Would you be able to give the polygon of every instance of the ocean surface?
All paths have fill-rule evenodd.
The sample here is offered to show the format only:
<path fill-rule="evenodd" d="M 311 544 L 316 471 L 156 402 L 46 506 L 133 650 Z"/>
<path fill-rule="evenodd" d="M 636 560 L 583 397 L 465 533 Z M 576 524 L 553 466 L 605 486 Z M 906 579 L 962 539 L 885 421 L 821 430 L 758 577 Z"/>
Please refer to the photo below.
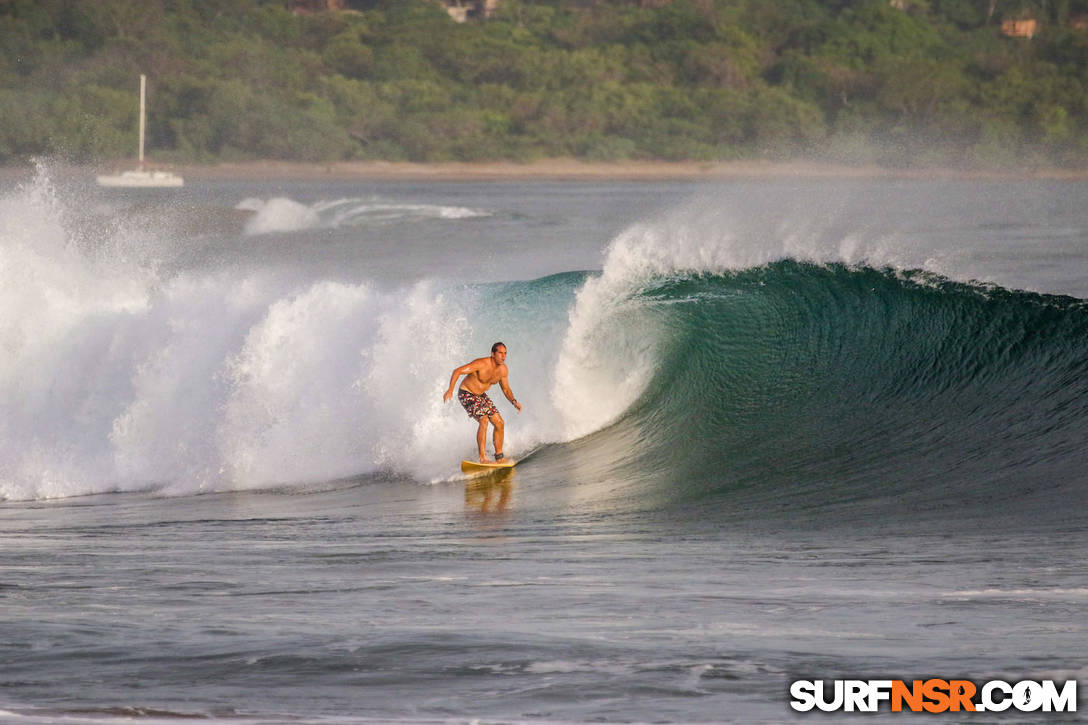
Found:
<path fill-rule="evenodd" d="M 0 722 L 459 723 L 736 723 L 858 720 L 862 715 L 804 716 L 790 709 L 789 684 L 798 679 L 1081 680 L 1088 674 L 1088 183 L 1059 181 L 749 180 L 710 182 L 191 182 L 183 191 L 109 192 L 41 166 L 32 179 L 0 188 Z M 465 479 L 458 462 L 475 451 L 475 425 L 455 402 L 441 402 L 452 369 L 505 342 L 512 390 L 525 408 L 520 415 L 493 389 L 507 426 L 506 453 L 524 459 L 509 475 Z M 940 722 L 1085 722 L 1088 703 L 1077 714 L 958 715 Z M 876 720 L 918 719 L 885 711 Z"/>

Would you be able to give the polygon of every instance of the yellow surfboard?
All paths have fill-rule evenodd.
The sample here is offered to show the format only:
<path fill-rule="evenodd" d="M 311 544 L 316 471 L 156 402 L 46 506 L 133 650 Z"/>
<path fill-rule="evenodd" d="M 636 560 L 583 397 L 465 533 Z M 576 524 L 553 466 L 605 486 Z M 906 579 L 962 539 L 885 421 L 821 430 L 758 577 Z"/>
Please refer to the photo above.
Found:
<path fill-rule="evenodd" d="M 494 472 L 500 470 L 512 468 L 518 462 L 513 459 L 507 458 L 500 462 L 494 462 L 482 463 L 465 459 L 461 463 L 461 469 L 464 473 L 475 474 Z"/>

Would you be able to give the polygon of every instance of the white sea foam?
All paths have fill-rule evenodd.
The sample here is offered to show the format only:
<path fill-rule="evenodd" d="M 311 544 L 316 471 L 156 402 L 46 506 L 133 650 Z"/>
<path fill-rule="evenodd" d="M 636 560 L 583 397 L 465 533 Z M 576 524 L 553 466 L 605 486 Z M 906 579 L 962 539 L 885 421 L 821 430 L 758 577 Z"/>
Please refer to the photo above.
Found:
<path fill-rule="evenodd" d="M 236 209 L 255 212 L 246 224 L 245 233 L 254 235 L 278 232 L 288 232 L 320 227 L 321 219 L 317 211 L 313 208 L 287 198 L 277 197 L 266 201 L 254 198 L 248 198 L 236 205 Z"/>
<path fill-rule="evenodd" d="M 515 453 L 554 438 L 558 416 L 543 393 L 558 346 L 558 332 L 532 331 L 472 287 L 444 287 L 427 280 L 395 288 L 292 277 L 290 271 L 190 271 L 164 276 L 130 257 L 99 253 L 84 243 L 87 229 L 74 221 L 43 171 L 30 183 L 0 201 L 0 397 L 5 410 L 0 447 L 0 499 L 56 498 L 103 492 L 152 489 L 174 494 L 316 482 L 383 469 L 403 472 L 421 480 L 442 480 L 456 474 L 453 455 L 472 455 L 475 428 L 455 401 L 444 405 L 441 399 L 454 366 L 486 354 L 496 330 L 502 332 L 516 362 L 511 381 L 528 410 L 507 440 L 507 450 Z M 132 247 L 131 230 L 116 229 L 98 246 Z"/>

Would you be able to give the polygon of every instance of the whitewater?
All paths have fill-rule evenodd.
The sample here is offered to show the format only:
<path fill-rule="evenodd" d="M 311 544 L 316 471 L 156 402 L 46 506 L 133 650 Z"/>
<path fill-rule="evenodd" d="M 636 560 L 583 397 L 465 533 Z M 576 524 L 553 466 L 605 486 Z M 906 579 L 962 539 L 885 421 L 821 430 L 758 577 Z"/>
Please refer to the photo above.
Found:
<path fill-rule="evenodd" d="M 1088 210 L 1081 181 L 747 180 L 712 182 L 202 182 L 178 192 L 106 192 L 41 163 L 33 176 L 0 190 L 0 536 L 6 553 L 0 568 L 0 722 L 153 722 L 184 717 L 242 722 L 776 722 L 800 719 L 787 705 L 790 680 L 836 677 L 1088 678 L 1085 629 L 1088 377 Z M 475 450 L 475 425 L 456 404 L 441 402 L 452 369 L 503 341 L 509 349 L 510 383 L 525 412 L 494 396 L 507 422 L 507 454 L 529 457 L 508 476 L 466 480 L 456 464 Z"/>

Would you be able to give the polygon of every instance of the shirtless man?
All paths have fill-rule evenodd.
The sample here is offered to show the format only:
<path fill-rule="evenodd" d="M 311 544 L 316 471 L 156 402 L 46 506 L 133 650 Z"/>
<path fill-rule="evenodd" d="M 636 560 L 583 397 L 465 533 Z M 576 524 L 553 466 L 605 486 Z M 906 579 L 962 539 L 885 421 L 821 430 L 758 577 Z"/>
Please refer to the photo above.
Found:
<path fill-rule="evenodd" d="M 493 438 L 495 450 L 495 461 L 501 461 L 505 458 L 502 451 L 504 438 L 504 421 L 495 405 L 485 393 L 491 385 L 498 383 L 504 395 L 520 412 L 522 407 L 514 397 L 507 380 L 508 370 L 505 364 L 507 349 L 503 342 L 496 342 L 491 348 L 490 357 L 479 358 L 455 369 L 452 374 L 449 386 L 443 398 L 444 402 L 450 401 L 459 377 L 465 376 L 458 391 L 458 398 L 470 417 L 478 421 L 479 425 L 477 436 L 480 463 L 487 463 L 486 450 L 486 437 L 488 421 L 494 426 Z"/>

